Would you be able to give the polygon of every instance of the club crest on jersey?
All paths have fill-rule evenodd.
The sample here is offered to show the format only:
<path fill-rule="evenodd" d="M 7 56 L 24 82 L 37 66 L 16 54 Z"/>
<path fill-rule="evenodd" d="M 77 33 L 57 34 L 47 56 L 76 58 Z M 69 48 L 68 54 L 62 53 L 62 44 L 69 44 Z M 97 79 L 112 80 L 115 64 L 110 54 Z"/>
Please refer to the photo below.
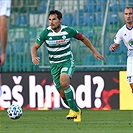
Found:
<path fill-rule="evenodd" d="M 52 40 L 52 37 L 50 37 L 49 40 Z"/>
<path fill-rule="evenodd" d="M 130 39 L 129 41 L 129 45 L 132 46 L 133 46 L 133 39 Z"/>
<path fill-rule="evenodd" d="M 66 39 L 66 36 L 62 36 L 63 39 Z"/>

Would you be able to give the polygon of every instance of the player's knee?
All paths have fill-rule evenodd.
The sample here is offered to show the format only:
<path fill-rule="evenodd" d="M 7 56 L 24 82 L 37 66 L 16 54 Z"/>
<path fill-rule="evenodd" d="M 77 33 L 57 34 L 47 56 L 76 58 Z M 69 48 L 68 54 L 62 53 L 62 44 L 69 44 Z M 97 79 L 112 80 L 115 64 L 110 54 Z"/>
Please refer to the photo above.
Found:
<path fill-rule="evenodd" d="M 1 25 L 0 30 L 1 32 L 5 31 L 3 32 L 7 31 L 6 32 L 8 31 L 8 27 L 6 26 Z"/>
<path fill-rule="evenodd" d="M 64 82 L 60 82 L 60 84 L 63 90 L 64 89 L 65 89 L 69 87 L 69 83 L 66 81 Z"/>

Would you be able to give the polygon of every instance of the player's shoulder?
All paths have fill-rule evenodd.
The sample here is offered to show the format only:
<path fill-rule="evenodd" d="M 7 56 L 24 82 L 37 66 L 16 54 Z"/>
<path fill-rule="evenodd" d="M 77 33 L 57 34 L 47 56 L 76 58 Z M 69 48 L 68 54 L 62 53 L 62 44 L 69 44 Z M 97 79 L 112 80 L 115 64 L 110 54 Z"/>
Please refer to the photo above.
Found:
<path fill-rule="evenodd" d="M 51 31 L 52 31 L 51 27 L 49 26 L 43 30 L 46 32 Z"/>
<path fill-rule="evenodd" d="M 61 28 L 64 29 L 69 28 L 69 26 L 63 25 L 61 25 Z"/>
<path fill-rule="evenodd" d="M 119 30 L 123 31 L 124 29 L 125 31 L 126 25 L 126 24 L 122 26 Z"/>
<path fill-rule="evenodd" d="M 78 32 L 76 29 L 70 26 L 68 26 L 62 25 L 62 30 L 69 32 Z"/>
<path fill-rule="evenodd" d="M 47 33 L 52 32 L 52 30 L 50 26 L 48 27 L 44 29 L 43 29 L 41 33 L 45 34 L 49 34 Z"/>
<path fill-rule="evenodd" d="M 121 32 L 121 34 L 125 31 L 126 25 L 123 25 L 118 31 L 119 35 Z"/>
<path fill-rule="evenodd" d="M 71 29 L 70 30 L 72 29 L 73 31 L 74 28 L 70 26 L 62 25 L 61 24 L 62 29 L 69 29 L 67 30 Z"/>

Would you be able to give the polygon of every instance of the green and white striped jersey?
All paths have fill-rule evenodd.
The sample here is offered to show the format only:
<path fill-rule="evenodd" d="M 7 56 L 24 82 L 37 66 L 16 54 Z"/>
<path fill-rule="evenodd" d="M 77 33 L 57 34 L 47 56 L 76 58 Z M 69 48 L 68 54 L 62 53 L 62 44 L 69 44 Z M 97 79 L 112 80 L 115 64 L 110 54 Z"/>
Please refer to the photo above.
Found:
<path fill-rule="evenodd" d="M 77 37 L 79 32 L 76 30 L 70 27 L 61 25 L 61 30 L 57 33 L 52 30 L 51 27 L 49 27 L 41 32 L 39 36 L 36 40 L 36 43 L 41 45 L 45 42 L 47 50 L 48 50 L 49 60 L 49 62 L 53 64 L 54 63 L 58 63 L 66 61 L 69 59 L 72 59 L 73 61 L 73 56 L 70 44 L 71 44 L 71 39 L 72 37 L 76 38 Z"/>

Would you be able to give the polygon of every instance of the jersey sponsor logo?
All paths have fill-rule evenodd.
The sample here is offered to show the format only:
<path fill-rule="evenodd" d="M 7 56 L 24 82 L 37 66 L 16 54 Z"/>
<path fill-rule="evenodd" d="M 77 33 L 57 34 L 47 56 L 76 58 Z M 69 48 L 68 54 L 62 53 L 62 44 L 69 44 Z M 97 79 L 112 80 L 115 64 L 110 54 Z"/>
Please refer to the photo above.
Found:
<path fill-rule="evenodd" d="M 55 45 L 62 44 L 66 44 L 68 42 L 65 40 L 48 40 L 45 42 L 49 45 Z"/>
<path fill-rule="evenodd" d="M 56 44 L 65 43 L 67 41 L 65 40 L 56 40 Z"/>
<path fill-rule="evenodd" d="M 48 40 L 45 42 L 49 45 L 55 45 L 56 43 L 56 41 L 54 40 Z"/>

